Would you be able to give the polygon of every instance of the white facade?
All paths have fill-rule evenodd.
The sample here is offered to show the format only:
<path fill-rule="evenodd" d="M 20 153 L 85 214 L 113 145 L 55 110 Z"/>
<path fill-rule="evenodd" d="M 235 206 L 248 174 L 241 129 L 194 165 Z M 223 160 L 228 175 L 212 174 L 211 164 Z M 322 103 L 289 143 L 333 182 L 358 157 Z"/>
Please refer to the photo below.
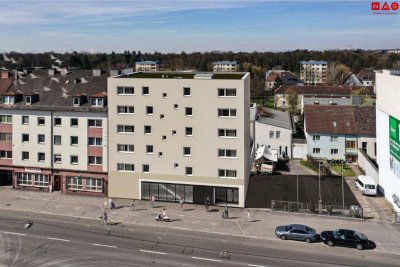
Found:
<path fill-rule="evenodd" d="M 137 62 L 135 63 L 135 67 L 136 71 L 158 71 L 159 65 L 159 63 L 155 61 L 143 61 L 141 62 Z"/>
<path fill-rule="evenodd" d="M 326 82 L 327 65 L 327 61 L 301 61 L 300 64 L 301 64 L 300 75 L 300 79 L 304 81 L 304 84 L 321 84 Z"/>
<path fill-rule="evenodd" d="M 238 68 L 238 65 L 236 61 L 219 61 L 213 63 L 213 71 L 216 72 L 236 72 Z"/>

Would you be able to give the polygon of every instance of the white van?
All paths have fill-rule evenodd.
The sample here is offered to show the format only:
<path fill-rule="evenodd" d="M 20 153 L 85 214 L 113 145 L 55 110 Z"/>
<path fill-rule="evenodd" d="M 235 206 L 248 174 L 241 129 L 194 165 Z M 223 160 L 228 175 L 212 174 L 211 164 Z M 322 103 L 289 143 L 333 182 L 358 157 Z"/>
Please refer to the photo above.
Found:
<path fill-rule="evenodd" d="M 373 196 L 377 195 L 377 185 L 374 180 L 370 177 L 365 175 L 359 175 L 356 181 L 356 187 L 360 189 L 361 190 L 363 194 L 368 195 L 373 195 Z"/>

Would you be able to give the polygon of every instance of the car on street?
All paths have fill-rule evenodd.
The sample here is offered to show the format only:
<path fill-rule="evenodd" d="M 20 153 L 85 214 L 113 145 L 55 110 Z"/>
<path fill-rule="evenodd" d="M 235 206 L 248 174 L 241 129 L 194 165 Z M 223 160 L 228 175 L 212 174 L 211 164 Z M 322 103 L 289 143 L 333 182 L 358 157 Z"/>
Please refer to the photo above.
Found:
<path fill-rule="evenodd" d="M 321 240 L 326 244 L 331 247 L 333 246 L 337 246 L 354 247 L 360 250 L 364 249 L 369 247 L 369 241 L 366 235 L 363 234 L 352 230 L 344 229 L 336 229 L 332 231 L 323 231 L 321 234 Z"/>
<path fill-rule="evenodd" d="M 291 225 L 280 226 L 276 227 L 275 231 L 275 235 L 281 239 L 284 240 L 288 239 L 295 240 L 304 241 L 308 243 L 319 240 L 319 236 L 314 229 L 305 225 L 297 224 L 289 224 Z"/>

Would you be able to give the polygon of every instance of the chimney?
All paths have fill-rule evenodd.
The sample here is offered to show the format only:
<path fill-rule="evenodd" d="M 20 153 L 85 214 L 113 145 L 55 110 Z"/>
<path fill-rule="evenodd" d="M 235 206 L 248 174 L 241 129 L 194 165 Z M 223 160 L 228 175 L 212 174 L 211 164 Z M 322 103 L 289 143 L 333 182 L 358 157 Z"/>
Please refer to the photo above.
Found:
<path fill-rule="evenodd" d="M 93 69 L 93 76 L 96 77 L 100 77 L 101 75 L 101 70 L 99 69 Z"/>
<path fill-rule="evenodd" d="M 50 76 L 54 76 L 55 74 L 55 70 L 53 69 L 49 69 L 48 72 L 49 77 Z"/>
<path fill-rule="evenodd" d="M 2 71 L 1 74 L 1 79 L 8 79 L 9 75 L 9 72 L 7 71 Z"/>
<path fill-rule="evenodd" d="M 18 70 L 14 70 L 13 73 L 15 80 L 18 80 Z"/>

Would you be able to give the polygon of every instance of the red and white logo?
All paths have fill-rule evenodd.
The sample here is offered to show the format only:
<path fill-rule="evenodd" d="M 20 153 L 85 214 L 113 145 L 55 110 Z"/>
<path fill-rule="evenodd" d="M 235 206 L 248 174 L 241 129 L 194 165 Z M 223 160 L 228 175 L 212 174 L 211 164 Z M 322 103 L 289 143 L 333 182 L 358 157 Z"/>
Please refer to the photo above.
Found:
<path fill-rule="evenodd" d="M 372 13 L 377 14 L 397 14 L 397 13 L 393 11 L 397 11 L 399 8 L 399 3 L 397 2 L 371 2 L 371 10 L 375 12 Z M 384 12 L 379 12 L 381 11 L 386 11 Z"/>

